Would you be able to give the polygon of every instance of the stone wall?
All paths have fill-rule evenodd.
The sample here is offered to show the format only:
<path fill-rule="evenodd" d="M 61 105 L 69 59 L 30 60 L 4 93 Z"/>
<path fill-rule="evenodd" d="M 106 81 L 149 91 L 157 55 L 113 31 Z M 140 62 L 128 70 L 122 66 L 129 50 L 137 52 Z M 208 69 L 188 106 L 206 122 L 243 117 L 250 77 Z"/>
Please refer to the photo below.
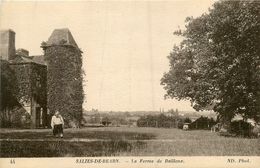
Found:
<path fill-rule="evenodd" d="M 42 42 L 42 47 L 44 51 L 45 60 L 47 64 L 47 89 L 48 87 L 47 99 L 48 109 L 52 115 L 57 109 L 61 113 L 64 118 L 65 125 L 69 127 L 79 127 L 82 119 L 82 107 L 84 95 L 83 96 L 82 75 L 82 58 L 81 51 L 75 41 L 71 33 L 66 27 L 62 29 L 55 29 L 49 38 L 47 42 Z"/>
<path fill-rule="evenodd" d="M 41 127 L 45 127 L 47 124 L 46 116 L 47 114 L 47 67 L 45 66 L 31 62 L 29 63 L 13 63 L 9 66 L 13 69 L 15 76 L 17 80 L 17 84 L 19 88 L 19 91 L 16 97 L 17 100 L 23 109 L 25 113 L 24 115 L 28 117 L 29 115 L 30 119 L 30 123 L 29 126 L 32 128 Z M 41 109 L 41 107 L 43 111 L 42 114 L 42 119 L 44 120 L 40 125 L 40 121 L 35 121 L 40 118 L 36 118 L 36 109 Z M 24 118 L 22 115 L 20 119 Z"/>
<path fill-rule="evenodd" d="M 82 64 L 81 59 L 81 54 L 78 48 L 72 46 L 66 45 L 56 45 L 52 46 L 45 47 L 45 56 L 47 63 L 48 70 L 47 75 L 48 86 L 47 84 L 48 92 L 47 97 L 48 103 L 48 108 L 52 114 L 58 109 L 64 118 L 65 124 L 69 127 L 78 127 L 82 119 L 82 110 L 83 96 L 82 77 L 81 68 Z"/>

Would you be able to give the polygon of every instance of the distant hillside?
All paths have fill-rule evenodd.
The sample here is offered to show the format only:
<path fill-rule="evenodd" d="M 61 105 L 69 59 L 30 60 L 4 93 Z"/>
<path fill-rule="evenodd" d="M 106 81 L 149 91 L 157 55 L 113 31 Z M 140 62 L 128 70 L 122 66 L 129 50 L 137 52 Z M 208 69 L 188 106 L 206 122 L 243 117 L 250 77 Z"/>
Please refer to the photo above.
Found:
<path fill-rule="evenodd" d="M 130 116 L 138 116 L 151 115 L 166 114 L 170 112 L 149 111 L 96 111 L 98 110 L 94 111 L 95 110 L 90 111 L 84 110 L 83 113 L 83 115 L 93 115 L 98 114 L 107 116 L 120 116 L 125 115 L 129 117 Z M 216 118 L 217 114 L 215 112 L 211 111 L 193 112 L 195 111 L 178 111 L 179 115 L 187 117 L 195 117 L 206 116 L 210 118 Z"/>

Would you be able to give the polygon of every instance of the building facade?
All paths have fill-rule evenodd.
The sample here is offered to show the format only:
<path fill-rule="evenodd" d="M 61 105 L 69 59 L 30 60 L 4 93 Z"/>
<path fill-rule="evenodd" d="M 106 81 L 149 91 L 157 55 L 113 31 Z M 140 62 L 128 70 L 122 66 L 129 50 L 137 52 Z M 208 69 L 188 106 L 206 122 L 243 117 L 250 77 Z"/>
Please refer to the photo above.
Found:
<path fill-rule="evenodd" d="M 33 128 L 47 127 L 47 84 L 46 86 L 47 78 L 47 67 L 43 62 L 35 61 L 35 56 L 29 56 L 29 52 L 24 49 L 15 49 L 15 32 L 12 30 L 4 30 L 0 32 L 1 43 L 0 48 L 1 60 L 8 61 L 10 69 L 12 70 L 12 74 L 16 80 L 16 84 L 18 87 L 18 91 L 13 97 L 17 103 L 13 108 L 9 109 L 9 115 L 6 119 L 10 120 L 10 127 L 15 127 L 19 126 Z M 39 56 L 38 60 L 43 59 L 43 56 Z M 18 117 L 21 120 L 17 120 Z"/>
<path fill-rule="evenodd" d="M 81 68 L 82 64 L 81 59 L 81 52 L 68 29 L 55 29 L 46 44 L 41 46 L 44 50 L 44 55 L 39 55 L 35 56 L 29 55 L 29 51 L 25 49 L 15 49 L 15 32 L 11 29 L 0 31 L 0 51 L 1 61 L 8 62 L 12 77 L 15 77 L 18 90 L 13 97 L 17 103 L 11 108 L 1 109 L 1 121 L 8 120 L 7 123 L 8 127 L 14 127 L 45 128 L 50 126 L 50 119 L 55 110 L 59 110 L 65 117 L 67 123 L 80 123 L 82 115 L 83 92 L 81 78 Z M 47 81 L 52 81 L 57 78 L 56 83 L 49 82 Z M 71 75 L 70 79 L 65 77 Z M 62 64 L 57 64 L 58 61 Z M 62 65 L 59 67 L 56 65 Z M 65 70 L 64 67 L 68 67 Z M 57 68 L 61 68 L 58 71 Z"/>
<path fill-rule="evenodd" d="M 32 62 L 14 62 L 9 64 L 15 75 L 19 89 L 19 91 L 16 97 L 19 102 L 21 106 L 30 117 L 31 121 L 30 122 L 30 127 L 32 128 L 36 128 L 45 127 L 48 125 L 47 116 L 47 91 L 46 93 L 47 87 L 47 75 L 46 77 L 47 67 L 44 65 L 39 64 Z"/>

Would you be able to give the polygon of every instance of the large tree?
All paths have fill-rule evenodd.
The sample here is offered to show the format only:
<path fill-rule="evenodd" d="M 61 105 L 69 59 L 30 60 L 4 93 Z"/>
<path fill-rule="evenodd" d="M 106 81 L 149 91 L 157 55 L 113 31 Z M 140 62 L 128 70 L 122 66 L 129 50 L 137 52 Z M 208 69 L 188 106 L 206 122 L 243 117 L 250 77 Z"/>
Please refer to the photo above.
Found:
<path fill-rule="evenodd" d="M 18 93 L 19 89 L 17 85 L 17 83 L 13 70 L 10 68 L 9 63 L 10 62 L 0 59 L 0 77 L 1 75 L 0 82 L 0 107 L 0 127 L 8 127 L 12 125 L 12 123 L 11 119 L 13 114 L 12 115 L 11 109 L 15 108 L 14 107 L 19 105 L 16 98 L 16 94 Z"/>
<path fill-rule="evenodd" d="M 191 101 L 194 108 L 199 111 L 204 109 L 211 108 L 222 117 L 230 121 L 236 114 L 240 114 L 245 118 L 252 118 L 259 121 L 260 114 L 260 2 L 255 0 L 249 1 L 222 1 L 216 2 L 208 12 L 196 18 L 188 17 L 186 21 L 185 29 L 175 31 L 174 34 L 183 37 L 183 41 L 178 46 L 174 46 L 173 50 L 168 57 L 170 62 L 170 68 L 169 72 L 165 73 L 161 82 L 167 92 L 165 96 L 169 98 L 187 99 Z"/>

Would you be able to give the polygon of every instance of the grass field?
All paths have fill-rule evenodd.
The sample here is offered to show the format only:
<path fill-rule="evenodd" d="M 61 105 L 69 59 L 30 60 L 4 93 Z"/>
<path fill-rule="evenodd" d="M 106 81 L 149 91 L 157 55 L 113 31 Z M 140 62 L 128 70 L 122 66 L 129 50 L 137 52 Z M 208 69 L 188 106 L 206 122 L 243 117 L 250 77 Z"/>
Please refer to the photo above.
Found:
<path fill-rule="evenodd" d="M 63 139 L 59 139 L 52 137 L 51 131 L 46 129 L 38 130 L 20 130 L 0 129 L 0 140 L 0 157 L 52 157 L 75 156 L 231 156 L 260 156 L 260 150 L 259 139 L 252 139 L 228 137 L 219 136 L 217 133 L 213 133 L 209 131 L 198 130 L 190 131 L 185 131 L 177 129 L 149 128 L 109 127 L 102 128 L 65 129 L 65 136 Z"/>

